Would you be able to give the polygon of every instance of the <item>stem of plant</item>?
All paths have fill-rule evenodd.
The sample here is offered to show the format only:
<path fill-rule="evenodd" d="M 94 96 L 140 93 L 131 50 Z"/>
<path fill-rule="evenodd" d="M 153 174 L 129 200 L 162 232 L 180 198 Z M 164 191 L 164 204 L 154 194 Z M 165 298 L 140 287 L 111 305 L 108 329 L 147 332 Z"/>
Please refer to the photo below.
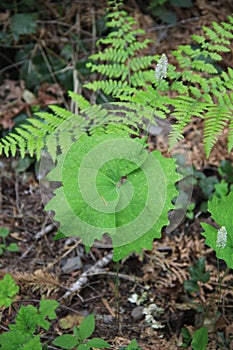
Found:
<path fill-rule="evenodd" d="M 228 273 L 229 271 L 229 267 L 226 268 L 223 277 L 222 275 L 222 279 L 220 276 L 220 272 L 219 259 L 217 258 L 218 277 L 218 287 L 216 292 L 218 293 L 218 300 L 216 313 L 215 322 L 216 323 L 218 315 L 217 314 L 220 304 L 221 298 L 221 289 L 223 281 L 225 277 Z"/>
<path fill-rule="evenodd" d="M 117 331 L 119 331 L 120 327 L 119 310 L 119 273 L 120 263 L 118 260 L 116 263 L 116 269 L 114 282 L 115 286 L 115 320 L 115 326 Z"/>

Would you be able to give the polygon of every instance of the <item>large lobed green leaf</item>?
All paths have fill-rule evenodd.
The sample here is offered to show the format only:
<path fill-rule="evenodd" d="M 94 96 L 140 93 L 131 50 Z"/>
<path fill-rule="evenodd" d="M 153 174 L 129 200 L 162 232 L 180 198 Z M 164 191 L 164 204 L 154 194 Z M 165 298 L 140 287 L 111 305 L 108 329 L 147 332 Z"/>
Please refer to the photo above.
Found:
<path fill-rule="evenodd" d="M 119 260 L 133 251 L 139 252 L 143 248 L 151 249 L 153 240 L 160 237 L 162 227 L 168 224 L 168 211 L 173 208 L 171 201 L 177 194 L 175 183 L 180 179 L 176 171 L 176 166 L 173 159 L 164 158 L 157 150 L 149 154 L 145 148 L 142 140 L 137 138 L 132 139 L 125 130 L 116 129 L 115 133 L 108 128 L 103 132 L 99 132 L 97 127 L 97 131 L 90 136 L 84 134 L 70 148 L 66 154 L 62 154 L 58 159 L 57 167 L 50 173 L 49 180 L 62 182 L 62 186 L 55 190 L 56 196 L 47 204 L 46 209 L 55 211 L 55 220 L 60 222 L 60 231 L 67 236 L 78 236 L 82 238 L 85 245 L 89 247 L 97 240 L 101 240 L 103 234 L 107 233 L 111 238 L 114 251 L 114 260 Z"/>

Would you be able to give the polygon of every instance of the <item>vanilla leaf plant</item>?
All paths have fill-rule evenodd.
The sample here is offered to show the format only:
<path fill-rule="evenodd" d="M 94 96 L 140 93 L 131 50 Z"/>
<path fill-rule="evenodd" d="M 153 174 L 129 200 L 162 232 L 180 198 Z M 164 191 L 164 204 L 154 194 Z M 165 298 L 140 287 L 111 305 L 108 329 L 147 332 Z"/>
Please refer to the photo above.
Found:
<path fill-rule="evenodd" d="M 201 225 L 204 230 L 202 234 L 205 238 L 205 243 L 213 249 L 216 253 L 217 258 L 224 260 L 228 267 L 232 269 L 233 267 L 233 226 L 232 222 L 233 212 L 233 205 L 232 207 L 233 199 L 233 190 L 227 196 L 223 196 L 219 199 L 216 195 L 211 201 L 208 202 L 208 210 L 211 215 L 211 217 L 214 221 L 219 227 L 217 228 L 209 224 L 202 222 Z"/>
<path fill-rule="evenodd" d="M 173 53 L 177 59 L 178 68 L 169 64 L 165 55 L 145 55 L 141 52 L 147 48 L 151 41 L 142 38 L 144 32 L 136 28 L 136 23 L 125 11 L 121 10 L 122 1 L 109 1 L 107 24 L 111 32 L 98 43 L 101 47 L 97 53 L 90 58 L 89 68 L 100 76 L 96 81 L 85 84 L 86 88 L 109 95 L 116 100 L 107 106 L 96 104 L 92 105 L 83 96 L 70 92 L 70 96 L 77 105 L 79 112 L 75 114 L 59 106 L 50 106 L 52 113 L 44 112 L 37 113 L 36 118 L 28 119 L 28 124 L 23 125 L 0 141 L 0 151 L 15 155 L 18 148 L 22 157 L 27 153 L 40 159 L 42 149 L 46 148 L 57 166 L 50 176 L 51 181 L 61 181 L 61 185 L 56 191 L 55 196 L 45 209 L 56 211 L 55 216 L 66 236 L 77 235 L 82 237 L 86 246 L 91 247 L 95 239 L 101 239 L 103 233 L 109 234 L 114 245 L 114 259 L 119 260 L 132 251 L 139 251 L 143 247 L 150 249 L 154 238 L 160 237 L 161 228 L 168 224 L 167 214 L 173 207 L 171 201 L 177 195 L 174 184 L 179 179 L 172 159 L 164 159 L 158 151 L 148 153 L 145 144 L 139 142 L 140 130 L 145 128 L 144 120 L 157 124 L 154 118 L 176 117 L 176 122 L 170 135 L 170 146 L 182 136 L 182 129 L 195 117 L 205 119 L 204 139 L 207 157 L 225 125 L 229 127 L 228 147 L 230 151 L 233 144 L 233 126 L 231 117 L 233 108 L 233 71 L 230 67 L 226 72 L 219 72 L 216 66 L 221 59 L 221 52 L 228 52 L 233 35 L 233 18 L 229 16 L 228 22 L 219 24 L 213 23 L 213 29 L 203 27 L 203 36 L 194 35 L 192 39 L 199 45 L 194 49 L 191 45 L 181 46 Z M 172 90 L 173 98 L 169 97 Z"/>

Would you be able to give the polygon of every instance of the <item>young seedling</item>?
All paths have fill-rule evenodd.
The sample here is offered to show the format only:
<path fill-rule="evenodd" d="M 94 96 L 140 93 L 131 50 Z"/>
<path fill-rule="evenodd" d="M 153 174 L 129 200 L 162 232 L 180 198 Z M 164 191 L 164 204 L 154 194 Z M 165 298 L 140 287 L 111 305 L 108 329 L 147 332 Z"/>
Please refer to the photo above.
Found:
<path fill-rule="evenodd" d="M 14 323 L 9 325 L 9 331 L 5 332 L 0 335 L 0 350 L 16 350 L 20 349 L 25 350 L 42 350 L 42 346 L 39 331 L 43 328 L 46 332 L 50 327 L 51 323 L 47 320 L 52 320 L 56 318 L 55 310 L 60 304 L 54 300 L 42 300 L 41 299 L 39 309 L 31 305 L 21 306 Z M 7 277 L 8 282 L 8 286 L 11 286 L 12 292 L 17 293 L 16 287 L 15 287 L 13 282 Z M 12 301 L 10 300 L 8 304 Z M 7 303 L 5 301 L 5 306 Z"/>
<path fill-rule="evenodd" d="M 18 252 L 19 250 L 19 248 L 17 244 L 15 243 L 11 243 L 8 245 L 7 246 L 6 239 L 6 238 L 9 234 L 9 229 L 4 227 L 1 227 L 0 230 L 0 236 L 2 239 L 2 243 L 0 245 L 0 254 L 1 256 L 4 252 L 5 251 L 14 252 Z"/>
<path fill-rule="evenodd" d="M 110 348 L 110 344 L 109 344 L 104 340 L 100 338 L 93 338 L 89 340 L 86 340 L 93 334 L 95 327 L 95 323 L 94 316 L 95 315 L 91 314 L 83 320 L 79 327 L 75 326 L 73 330 L 73 335 L 69 334 L 62 335 L 58 337 L 54 340 L 52 344 L 59 347 L 63 349 L 72 349 L 76 347 L 77 350 L 90 350 L 93 348 L 103 349 L 104 348 Z"/>
<path fill-rule="evenodd" d="M 12 277 L 8 274 L 6 274 L 2 280 L 0 282 L 0 307 L 4 307 L 6 308 L 10 306 L 13 302 L 16 294 L 18 293 L 19 289 Z"/>
<path fill-rule="evenodd" d="M 126 347 L 122 347 L 118 350 L 142 350 L 142 348 L 140 347 L 135 339 L 133 339 L 130 344 Z"/>

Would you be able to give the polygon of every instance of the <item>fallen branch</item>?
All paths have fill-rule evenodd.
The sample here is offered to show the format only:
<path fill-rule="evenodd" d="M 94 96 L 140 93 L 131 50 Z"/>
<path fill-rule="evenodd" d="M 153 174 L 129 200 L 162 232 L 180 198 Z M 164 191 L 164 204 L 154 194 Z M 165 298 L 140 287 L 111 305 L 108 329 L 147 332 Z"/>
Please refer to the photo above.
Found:
<path fill-rule="evenodd" d="M 73 293 L 75 293 L 79 292 L 82 287 L 87 283 L 88 279 L 89 276 L 99 272 L 104 267 L 108 265 L 111 260 L 112 262 L 113 252 L 110 252 L 100 260 L 96 262 L 93 266 L 86 271 L 82 273 L 80 277 L 67 291 L 60 299 L 60 300 L 68 297 Z"/>

